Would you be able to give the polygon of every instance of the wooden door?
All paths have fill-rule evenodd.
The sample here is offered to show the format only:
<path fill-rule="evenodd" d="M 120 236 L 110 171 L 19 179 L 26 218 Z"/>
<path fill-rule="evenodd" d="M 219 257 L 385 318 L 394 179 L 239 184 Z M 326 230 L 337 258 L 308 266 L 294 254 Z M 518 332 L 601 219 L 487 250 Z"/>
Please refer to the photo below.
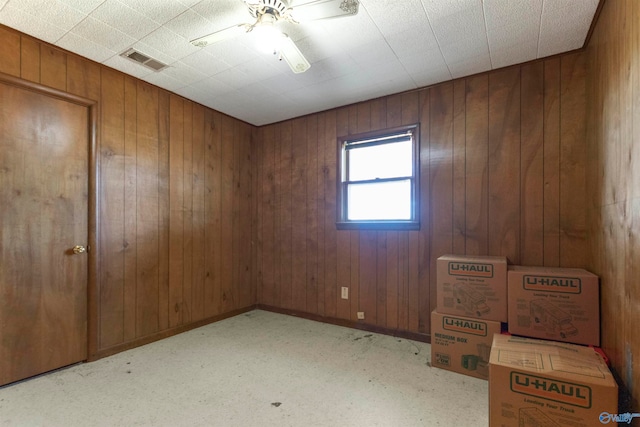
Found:
<path fill-rule="evenodd" d="M 88 246 L 88 177 L 90 137 L 90 112 L 88 107 L 63 98 L 51 91 L 41 91 L 33 86 L 23 86 L 0 80 L 0 384 L 5 384 L 87 359 L 87 253 L 74 254 L 73 246 Z"/>

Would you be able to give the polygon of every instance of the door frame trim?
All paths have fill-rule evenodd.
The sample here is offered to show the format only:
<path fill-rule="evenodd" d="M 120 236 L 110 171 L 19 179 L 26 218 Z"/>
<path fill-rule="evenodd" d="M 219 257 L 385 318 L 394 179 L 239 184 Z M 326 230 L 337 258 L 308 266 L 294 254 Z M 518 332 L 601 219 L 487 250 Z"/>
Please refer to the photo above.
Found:
<path fill-rule="evenodd" d="M 96 360 L 98 351 L 98 318 L 99 313 L 97 279 L 99 277 L 98 248 L 99 200 L 98 196 L 99 170 L 99 159 L 98 155 L 99 137 L 98 133 L 99 101 L 86 98 L 0 72 L 0 83 L 12 86 L 82 106 L 88 108 L 88 118 L 87 129 L 89 142 L 88 153 L 88 204 L 87 208 L 88 218 L 88 238 L 87 291 L 87 361 Z"/>

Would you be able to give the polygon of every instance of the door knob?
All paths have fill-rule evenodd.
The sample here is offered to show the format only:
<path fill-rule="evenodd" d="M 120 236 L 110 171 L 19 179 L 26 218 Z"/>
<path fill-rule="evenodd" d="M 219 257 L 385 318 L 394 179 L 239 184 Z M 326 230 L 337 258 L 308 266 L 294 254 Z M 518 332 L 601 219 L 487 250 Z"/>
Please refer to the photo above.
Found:
<path fill-rule="evenodd" d="M 74 254 L 79 254 L 87 252 L 85 247 L 80 245 L 77 245 L 72 248 Z"/>

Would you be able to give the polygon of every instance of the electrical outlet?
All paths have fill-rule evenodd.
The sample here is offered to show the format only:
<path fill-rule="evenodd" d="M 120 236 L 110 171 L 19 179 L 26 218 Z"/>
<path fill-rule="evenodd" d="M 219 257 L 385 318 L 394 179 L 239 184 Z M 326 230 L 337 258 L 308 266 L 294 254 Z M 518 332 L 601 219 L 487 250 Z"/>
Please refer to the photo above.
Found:
<path fill-rule="evenodd" d="M 344 299 L 348 299 L 349 297 L 349 291 L 348 287 L 342 287 L 341 290 L 341 298 Z"/>
<path fill-rule="evenodd" d="M 361 320 L 365 319 L 365 315 L 364 312 L 357 312 L 357 317 L 360 321 Z"/>

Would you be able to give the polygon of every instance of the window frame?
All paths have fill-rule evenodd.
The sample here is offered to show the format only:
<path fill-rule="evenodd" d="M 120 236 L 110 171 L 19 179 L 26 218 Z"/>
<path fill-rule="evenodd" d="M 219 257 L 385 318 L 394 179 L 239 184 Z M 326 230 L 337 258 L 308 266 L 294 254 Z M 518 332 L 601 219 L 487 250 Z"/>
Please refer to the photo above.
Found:
<path fill-rule="evenodd" d="M 337 137 L 336 200 L 336 229 L 341 230 L 366 229 L 381 230 L 420 230 L 420 214 L 419 210 L 420 204 L 420 162 L 419 158 L 420 148 L 420 130 L 419 123 L 414 124 Z M 396 181 L 410 179 L 411 187 L 411 218 L 407 220 L 347 220 L 348 204 L 348 187 L 354 183 L 376 182 L 380 183 Z M 358 148 L 346 148 L 350 145 L 361 144 L 362 148 L 388 143 L 392 141 L 384 142 L 384 138 L 393 139 L 394 135 L 400 136 L 407 133 L 411 133 L 412 149 L 412 165 L 413 173 L 411 177 L 394 177 L 370 180 L 352 181 L 347 181 L 348 165 L 348 151 Z M 370 142 L 359 142 L 370 140 Z"/>

